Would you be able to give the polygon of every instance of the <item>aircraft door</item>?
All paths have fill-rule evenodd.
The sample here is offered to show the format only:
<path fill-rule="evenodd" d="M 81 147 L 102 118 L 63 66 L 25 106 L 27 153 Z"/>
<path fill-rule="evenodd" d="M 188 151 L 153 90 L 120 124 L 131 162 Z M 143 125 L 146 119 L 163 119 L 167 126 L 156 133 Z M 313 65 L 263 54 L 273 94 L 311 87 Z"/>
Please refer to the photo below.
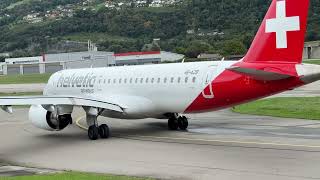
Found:
<path fill-rule="evenodd" d="M 217 66 L 211 65 L 213 66 L 209 66 L 207 71 L 205 75 L 204 76 L 203 85 L 203 89 L 202 94 L 204 98 L 209 99 L 213 99 L 214 97 L 213 89 L 212 88 L 212 83 L 214 76 L 215 73 L 217 69 Z"/>

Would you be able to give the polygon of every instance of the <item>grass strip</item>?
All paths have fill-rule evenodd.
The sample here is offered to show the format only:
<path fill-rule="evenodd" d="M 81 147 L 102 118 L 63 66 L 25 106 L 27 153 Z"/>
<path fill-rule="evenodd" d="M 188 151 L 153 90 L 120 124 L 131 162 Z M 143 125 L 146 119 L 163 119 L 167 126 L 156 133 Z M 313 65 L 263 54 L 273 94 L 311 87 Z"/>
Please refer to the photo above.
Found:
<path fill-rule="evenodd" d="M 0 76 L 0 84 L 24 84 L 41 83 L 47 83 L 48 79 L 50 78 L 51 74 L 28 74 L 24 75 L 14 75 Z"/>
<path fill-rule="evenodd" d="M 125 176 L 120 176 L 108 175 L 89 173 L 67 172 L 64 172 L 66 173 L 60 173 L 45 175 L 22 176 L 12 177 L 0 177 L 0 180 L 39 180 L 37 179 L 46 180 L 154 180 L 150 178 L 141 178 Z"/>
<path fill-rule="evenodd" d="M 320 59 L 315 59 L 313 60 L 304 60 L 303 63 L 309 64 L 313 64 L 320 65 Z"/>
<path fill-rule="evenodd" d="M 3 96 L 1 97 L 6 96 L 31 96 L 38 95 L 42 95 L 42 92 L 21 92 L 7 93 L 1 93 L 0 91 L 0 96 Z"/>
<path fill-rule="evenodd" d="M 260 115 L 277 117 L 292 118 L 304 119 L 313 120 L 320 120 L 320 97 L 276 97 L 278 98 L 265 99 L 237 106 L 233 108 L 233 111 L 239 113 L 243 114 Z"/>

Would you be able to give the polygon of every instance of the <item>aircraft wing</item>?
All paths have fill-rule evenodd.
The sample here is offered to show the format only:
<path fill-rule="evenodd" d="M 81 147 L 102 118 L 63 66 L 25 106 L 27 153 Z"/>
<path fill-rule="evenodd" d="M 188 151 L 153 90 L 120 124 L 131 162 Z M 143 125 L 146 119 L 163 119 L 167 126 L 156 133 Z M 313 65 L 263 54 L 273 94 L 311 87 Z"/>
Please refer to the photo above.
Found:
<path fill-rule="evenodd" d="M 66 105 L 81 106 L 96 107 L 115 111 L 119 112 L 123 112 L 123 107 L 120 106 L 120 105 L 109 102 L 102 100 L 93 98 L 89 98 L 66 96 L 24 96 L 18 97 L 20 96 L 17 96 L 13 97 L 0 97 L 0 105 L 2 109 L 10 113 L 13 110 L 8 110 L 7 106 L 22 105 Z"/>
<path fill-rule="evenodd" d="M 274 72 L 267 71 L 256 69 L 243 67 L 235 66 L 234 66 L 227 69 L 230 70 L 230 71 L 246 75 L 254 79 L 259 80 L 263 80 L 267 81 L 278 80 L 286 79 L 292 77 L 291 75 Z"/>

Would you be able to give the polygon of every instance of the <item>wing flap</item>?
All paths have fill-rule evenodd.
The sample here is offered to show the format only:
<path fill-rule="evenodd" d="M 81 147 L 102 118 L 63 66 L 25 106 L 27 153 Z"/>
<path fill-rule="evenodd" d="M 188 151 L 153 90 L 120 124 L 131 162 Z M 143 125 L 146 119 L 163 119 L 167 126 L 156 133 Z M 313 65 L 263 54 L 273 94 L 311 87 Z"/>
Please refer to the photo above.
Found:
<path fill-rule="evenodd" d="M 103 101 L 95 99 L 78 97 L 74 97 L 52 96 L 22 96 L 20 97 L 0 97 L 0 106 L 24 105 L 65 105 L 82 106 L 97 107 L 111 110 L 119 112 L 123 112 L 123 108 L 119 105 Z"/>
<path fill-rule="evenodd" d="M 278 80 L 286 79 L 292 77 L 291 75 L 278 73 L 274 72 L 265 71 L 256 69 L 242 67 L 236 66 L 234 66 L 227 69 L 231 71 L 249 76 L 254 79 L 259 80 L 269 81 Z"/>

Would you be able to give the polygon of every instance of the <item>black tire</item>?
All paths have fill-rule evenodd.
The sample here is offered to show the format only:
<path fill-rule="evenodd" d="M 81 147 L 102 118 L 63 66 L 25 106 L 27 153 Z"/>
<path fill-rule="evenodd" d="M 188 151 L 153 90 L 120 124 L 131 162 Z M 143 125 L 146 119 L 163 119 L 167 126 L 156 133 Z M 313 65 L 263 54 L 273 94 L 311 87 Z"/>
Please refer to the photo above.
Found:
<path fill-rule="evenodd" d="M 88 132 L 88 136 L 90 140 L 97 140 L 99 135 L 99 128 L 97 126 L 93 125 L 89 127 Z"/>
<path fill-rule="evenodd" d="M 184 116 L 182 116 L 178 118 L 178 125 L 180 130 L 186 130 L 188 127 L 188 119 Z"/>
<path fill-rule="evenodd" d="M 109 138 L 110 133 L 109 128 L 106 124 L 103 124 L 99 126 L 99 134 L 102 139 L 106 139 Z"/>
<path fill-rule="evenodd" d="M 168 123 L 168 129 L 171 130 L 177 130 L 178 128 L 178 120 L 175 118 L 169 118 Z"/>

